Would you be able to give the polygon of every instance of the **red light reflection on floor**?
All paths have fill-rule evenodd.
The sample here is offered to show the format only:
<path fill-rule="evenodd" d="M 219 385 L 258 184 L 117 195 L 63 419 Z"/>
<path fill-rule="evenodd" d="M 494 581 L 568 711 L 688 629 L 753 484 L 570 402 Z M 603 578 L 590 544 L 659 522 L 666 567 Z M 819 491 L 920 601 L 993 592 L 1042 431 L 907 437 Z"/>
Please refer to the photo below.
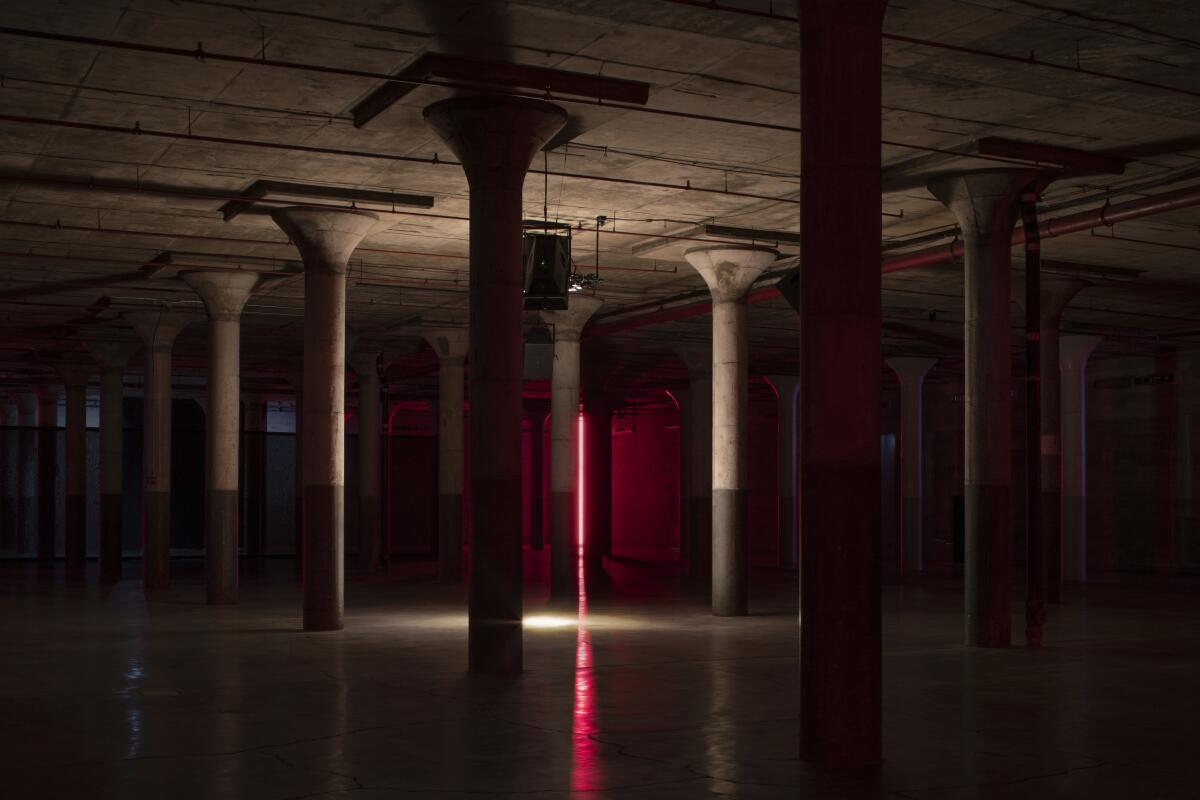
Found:
<path fill-rule="evenodd" d="M 584 476 L 585 452 L 584 419 L 582 413 L 577 419 L 577 455 L 578 461 L 576 475 L 577 503 L 577 548 L 578 616 L 572 728 L 573 738 L 573 753 L 571 783 L 572 791 L 590 791 L 601 787 L 598 753 L 599 744 L 591 737 L 598 730 L 595 721 L 595 683 L 593 671 L 593 650 L 587 623 L 588 609 L 584 555 L 585 517 Z"/>

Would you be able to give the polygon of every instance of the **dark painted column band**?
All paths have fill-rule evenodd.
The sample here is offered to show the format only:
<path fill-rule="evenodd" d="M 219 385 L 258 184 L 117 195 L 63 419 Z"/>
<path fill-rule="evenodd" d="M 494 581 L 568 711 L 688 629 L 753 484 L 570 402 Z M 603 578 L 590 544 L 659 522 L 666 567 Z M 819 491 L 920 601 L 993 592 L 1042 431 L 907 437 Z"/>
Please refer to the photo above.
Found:
<path fill-rule="evenodd" d="M 206 546 L 208 557 L 213 563 L 205 570 L 206 584 L 206 594 L 209 604 L 235 604 L 238 598 L 238 519 L 239 494 L 236 489 L 210 490 L 206 492 L 207 497 L 205 529 L 207 537 Z"/>
<path fill-rule="evenodd" d="M 40 408 L 37 434 L 37 548 L 38 558 L 42 560 L 53 560 L 56 556 L 56 427 L 46 427 L 54 425 L 43 421 L 44 414 Z"/>
<path fill-rule="evenodd" d="M 690 545 L 689 580 L 696 589 L 707 593 L 711 590 L 712 568 L 712 544 L 713 502 L 710 496 L 695 495 L 689 498 L 689 521 L 692 537 Z"/>
<path fill-rule="evenodd" d="M 66 535 L 65 542 L 65 558 L 68 568 L 78 570 L 84 567 L 86 559 L 86 496 L 78 494 L 67 494 L 64 503 Z"/>
<path fill-rule="evenodd" d="M 364 495 L 360 497 L 359 517 L 360 523 L 359 566 L 362 571 L 369 574 L 378 574 L 386 571 L 387 559 L 383 538 L 381 503 L 379 496 Z"/>
<path fill-rule="evenodd" d="M 170 571 L 170 515 L 171 499 L 170 492 L 160 492 L 143 490 L 143 565 L 144 585 L 147 590 L 165 588 L 169 585 Z"/>
<path fill-rule="evenodd" d="M 968 484 L 965 489 L 965 521 L 967 530 L 972 530 L 973 524 L 980 535 L 966 540 L 965 576 L 966 590 L 966 642 L 985 647 L 1008 647 L 1011 640 L 1011 589 L 1008 569 L 998 569 L 996 565 L 1010 565 L 1012 556 L 1012 546 L 1010 534 L 1012 489 L 1010 485 Z"/>
<path fill-rule="evenodd" d="M 462 544 L 463 494 L 440 494 L 438 500 L 439 554 L 438 561 L 439 579 L 448 582 L 456 582 L 462 573 Z"/>
<path fill-rule="evenodd" d="M 545 434 L 544 427 L 545 413 L 540 409 L 530 415 L 530 459 L 529 498 L 529 544 L 531 550 L 542 550 L 544 546 L 544 488 L 545 481 L 544 458 L 544 444 Z"/>
<path fill-rule="evenodd" d="M 306 537 L 303 617 L 305 631 L 321 631 L 340 630 L 343 625 L 344 537 L 344 485 L 327 485 L 305 486 L 303 497 L 306 529 L 313 531 L 323 531 L 325 535 Z"/>
<path fill-rule="evenodd" d="M 112 583 L 119 581 L 121 577 L 123 548 L 122 535 L 123 522 L 122 513 L 122 494 L 102 493 L 100 497 L 100 543 L 99 556 L 101 582 Z"/>
<path fill-rule="evenodd" d="M 552 537 L 551 548 L 551 597 L 573 602 L 578 589 L 575 578 L 577 569 L 578 543 L 571 540 L 570 535 L 575 527 L 573 523 L 576 512 L 576 492 L 551 492 L 549 506 Z"/>
<path fill-rule="evenodd" d="M 714 530 L 726 531 L 727 535 L 714 541 L 714 547 L 720 548 L 713 552 L 712 612 L 717 616 L 745 616 L 748 612 L 748 583 L 745 579 L 747 571 L 747 492 L 745 488 L 730 489 L 714 488 L 712 496 L 712 526 Z"/>
<path fill-rule="evenodd" d="M 471 486 L 473 506 L 478 510 L 496 514 L 496 522 L 516 520 L 517 524 L 493 524 L 488 526 L 488 536 L 478 536 L 482 519 L 474 529 L 471 552 L 471 585 L 469 605 L 469 667 L 472 672 L 508 674 L 521 671 L 523 662 L 522 643 L 522 557 L 520 521 L 520 479 L 489 478 L 475 475 Z"/>

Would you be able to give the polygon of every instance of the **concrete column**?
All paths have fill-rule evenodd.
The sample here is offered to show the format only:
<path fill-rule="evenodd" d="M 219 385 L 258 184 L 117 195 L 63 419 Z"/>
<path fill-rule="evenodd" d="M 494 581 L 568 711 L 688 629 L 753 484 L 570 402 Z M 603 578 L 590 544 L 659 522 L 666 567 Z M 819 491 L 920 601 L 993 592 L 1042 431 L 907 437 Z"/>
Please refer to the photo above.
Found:
<path fill-rule="evenodd" d="M 171 353 L 176 337 L 188 325 L 203 318 L 198 313 L 160 309 L 126 312 L 123 317 L 140 335 L 144 348 L 142 543 L 142 565 L 144 588 L 149 592 L 166 588 L 170 580 L 171 425 L 172 383 Z"/>
<path fill-rule="evenodd" d="M 584 527 L 582 534 L 584 563 L 587 576 L 599 576 L 603 569 L 603 558 L 612 556 L 612 415 L 614 398 L 606 390 L 603 372 L 585 370 L 583 385 L 584 425 L 584 450 L 582 457 L 584 472 L 581 483 L 584 493 L 583 503 Z M 597 589 L 597 582 L 589 578 L 588 590 Z"/>
<path fill-rule="evenodd" d="M 17 413 L 15 401 L 8 396 L 0 394 L 0 450 L 0 554 L 8 554 L 13 552 L 16 532 L 15 502 L 10 502 L 8 487 L 13 484 L 15 490 L 15 480 L 11 485 L 9 477 L 14 461 L 14 448 L 9 445 L 14 441 L 12 429 L 17 425 Z M 19 500 L 18 496 L 12 500 Z"/>
<path fill-rule="evenodd" d="M 551 536 L 551 601 L 575 601 L 578 596 L 578 559 L 582 545 L 576 525 L 579 475 L 578 466 L 578 453 L 580 385 L 580 338 L 583 327 L 604 302 L 601 298 L 577 295 L 569 298 L 569 309 L 562 311 L 541 312 L 542 319 L 552 326 L 554 334 L 554 359 L 551 387 L 550 510 Z"/>
<path fill-rule="evenodd" d="M 690 392 L 685 388 L 674 388 L 666 391 L 675 404 L 678 414 L 678 472 L 679 476 L 677 505 L 678 511 L 679 557 L 682 562 L 689 562 L 691 556 L 690 547 L 692 537 L 690 515 L 691 479 L 691 464 L 689 434 L 691 429 L 690 414 Z"/>
<path fill-rule="evenodd" d="M 712 557 L 712 611 L 717 616 L 741 616 L 748 614 L 748 529 L 747 524 L 749 360 L 746 326 L 746 295 L 751 285 L 778 257 L 778 251 L 767 247 L 719 245 L 693 248 L 684 253 L 688 261 L 704 279 L 713 297 L 713 322 Z"/>
<path fill-rule="evenodd" d="M 52 560 L 56 558 L 56 511 L 57 443 L 58 419 L 57 406 L 60 392 L 58 387 L 40 383 L 31 388 L 36 398 L 37 456 L 37 555 L 40 560 Z"/>
<path fill-rule="evenodd" d="M 350 360 L 358 380 L 359 410 L 359 531 L 358 554 L 359 570 L 367 574 L 379 574 L 385 569 L 381 507 L 381 440 L 382 418 L 378 364 L 381 350 L 369 348 L 354 353 Z"/>
<path fill-rule="evenodd" d="M 257 394 L 243 394 L 242 430 L 245 444 L 243 460 L 242 501 L 242 533 L 245 555 L 249 557 L 260 557 L 265 553 L 266 523 L 266 439 L 265 408 L 266 398 Z"/>
<path fill-rule="evenodd" d="M 677 348 L 676 353 L 687 366 L 689 379 L 687 421 L 688 429 L 682 433 L 687 437 L 689 498 L 687 498 L 689 543 L 688 579 L 693 590 L 703 592 L 711 598 L 712 570 L 712 444 L 713 428 L 712 351 L 708 345 L 691 345 Z"/>
<path fill-rule="evenodd" d="M 300 252 L 305 268 L 304 317 L 304 359 L 302 396 L 303 490 L 304 629 L 311 631 L 339 630 L 343 627 L 344 597 L 344 411 L 347 263 L 354 249 L 379 222 L 377 215 L 359 211 L 289 207 L 272 211 L 272 217 Z"/>
<path fill-rule="evenodd" d="M 433 104 L 424 111 L 426 121 L 461 160 L 470 186 L 470 356 L 472 367 L 470 438 L 472 553 L 469 634 L 469 667 L 476 672 L 515 673 L 522 669 L 521 445 L 523 275 L 521 229 L 523 179 L 533 156 L 567 121 L 563 109 L 543 101 L 503 96 L 459 96 Z"/>
<path fill-rule="evenodd" d="M 964 330 L 965 394 L 965 640 L 968 645 L 1005 648 L 1011 642 L 1012 498 L 1011 292 L 1012 230 L 1017 217 L 1015 202 L 1019 193 L 1035 176 L 1030 170 L 998 169 L 950 175 L 933 181 L 928 189 L 952 211 L 960 226 L 964 249 L 965 304 Z"/>
<path fill-rule="evenodd" d="M 100 466 L 100 502 L 99 557 L 101 583 L 114 583 L 120 580 L 122 567 L 123 541 L 122 499 L 123 495 L 124 368 L 137 349 L 136 342 L 121 340 L 92 340 L 87 343 L 88 348 L 100 369 Z"/>
<path fill-rule="evenodd" d="M 258 273 L 230 271 L 185 271 L 180 275 L 198 294 L 205 305 L 209 322 L 209 367 L 206 417 L 207 447 L 207 472 L 205 526 L 205 569 L 206 599 L 209 604 L 232 604 L 238 601 L 239 532 L 239 450 L 241 437 L 240 342 L 240 319 L 242 311 L 259 279 Z"/>
<path fill-rule="evenodd" d="M 779 511 L 778 566 L 794 570 L 798 565 L 799 541 L 799 511 L 797 499 L 798 480 L 797 401 L 800 385 L 799 376 L 781 375 L 768 375 L 767 379 L 775 390 L 778 402 L 778 449 Z"/>
<path fill-rule="evenodd" d="M 28 551 L 29 545 L 26 538 L 31 519 L 36 523 L 37 513 L 36 477 L 37 465 L 36 439 L 37 409 L 37 397 L 31 392 L 26 391 L 16 394 L 16 401 L 19 429 L 17 437 L 15 470 L 16 474 L 17 525 L 14 536 L 14 553 L 21 556 Z"/>
<path fill-rule="evenodd" d="M 304 461 L 303 432 L 303 368 L 289 376 L 288 380 L 294 392 L 294 543 L 295 567 L 297 575 L 302 577 L 304 573 L 304 482 L 303 465 Z"/>
<path fill-rule="evenodd" d="M 544 468 L 544 446 L 545 422 L 549 412 L 549 404 L 541 400 L 526 400 L 524 404 L 530 431 L 530 453 L 529 480 L 527 488 L 529 511 L 529 546 L 531 550 L 542 550 L 544 546 L 544 517 L 543 513 L 545 473 Z"/>
<path fill-rule="evenodd" d="M 439 464 L 438 487 L 438 573 L 441 580 L 451 582 L 459 580 L 462 572 L 464 470 L 464 420 L 465 363 L 469 342 L 468 330 L 464 328 L 442 328 L 426 331 L 424 336 L 439 358 L 438 432 Z"/>
<path fill-rule="evenodd" d="M 901 449 L 902 495 L 901 526 L 902 543 L 901 550 L 901 575 L 921 575 L 924 571 L 924 504 L 923 481 L 924 469 L 923 446 L 923 386 L 925 377 L 937 361 L 931 358 L 895 357 L 886 360 L 887 365 L 894 371 L 901 383 Z"/>
<path fill-rule="evenodd" d="M 1062 575 L 1064 580 L 1082 582 L 1087 581 L 1086 448 L 1086 370 L 1089 357 L 1102 340 L 1101 336 L 1085 335 L 1064 335 L 1060 341 L 1061 399 L 1062 485 L 1061 527 L 1062 533 Z"/>
<path fill-rule="evenodd" d="M 1063 311 L 1076 294 L 1089 285 L 1082 280 L 1042 274 L 1040 305 L 1041 314 L 1040 335 L 1041 374 L 1040 397 L 1041 419 L 1041 486 L 1042 530 L 1045 543 L 1046 600 L 1053 603 L 1061 602 L 1062 556 L 1061 506 L 1062 498 L 1061 399 L 1061 373 L 1059 367 L 1060 333 Z"/>
<path fill-rule="evenodd" d="M 800 440 L 801 544 L 801 756 L 823 767 L 847 770 L 873 768 L 881 759 L 880 421 L 879 404 L 881 374 L 880 171 L 881 37 L 885 0 L 807 0 L 798 4 L 801 35 L 801 116 L 807 121 L 801 143 L 801 371 Z"/>
<path fill-rule="evenodd" d="M 59 363 L 56 367 L 64 382 L 66 392 L 65 469 L 65 556 L 68 570 L 78 573 L 83 571 L 86 560 L 86 475 L 87 471 L 86 448 L 86 407 L 87 385 L 93 371 L 91 365 Z"/>

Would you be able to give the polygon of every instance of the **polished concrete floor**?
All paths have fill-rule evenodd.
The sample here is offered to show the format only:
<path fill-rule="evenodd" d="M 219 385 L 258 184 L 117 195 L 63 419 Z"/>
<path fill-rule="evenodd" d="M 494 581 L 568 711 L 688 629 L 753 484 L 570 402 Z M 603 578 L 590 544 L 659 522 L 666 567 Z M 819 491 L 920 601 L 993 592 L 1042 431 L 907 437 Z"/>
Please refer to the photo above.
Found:
<path fill-rule="evenodd" d="M 1200 581 L 1150 577 L 1101 580 L 1054 612 L 1045 650 L 971 651 L 960 646 L 960 587 L 943 581 L 885 588 L 885 765 L 876 777 L 826 776 L 798 760 L 798 640 L 795 577 L 768 569 L 754 573 L 753 617 L 717 620 L 683 596 L 672 568 L 617 561 L 609 599 L 590 598 L 583 627 L 574 614 L 545 611 L 544 558 L 530 555 L 526 672 L 514 681 L 466 677 L 464 591 L 435 584 L 427 564 L 398 565 L 388 578 L 348 580 L 346 631 L 308 635 L 299 631 L 299 589 L 287 560 L 246 566 L 239 607 L 207 607 L 197 562 L 177 561 L 175 588 L 153 604 L 144 602 L 133 561 L 126 566 L 130 579 L 112 591 L 65 578 L 61 568 L 9 562 L 0 566 L 0 798 L 347 798 L 608 797 L 637 799 L 879 797 L 928 798 L 1200 798 Z"/>

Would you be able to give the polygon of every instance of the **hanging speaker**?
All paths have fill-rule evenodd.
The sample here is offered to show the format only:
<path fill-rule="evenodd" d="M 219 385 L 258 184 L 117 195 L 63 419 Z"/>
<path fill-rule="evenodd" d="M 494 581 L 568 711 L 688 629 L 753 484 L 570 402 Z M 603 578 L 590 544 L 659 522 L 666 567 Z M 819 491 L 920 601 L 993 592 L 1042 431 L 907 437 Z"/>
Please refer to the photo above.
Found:
<path fill-rule="evenodd" d="M 566 310 L 568 306 L 569 278 L 571 268 L 570 237 L 543 233 L 526 233 L 523 239 L 524 273 L 524 308 L 531 311 L 550 310 Z"/>

